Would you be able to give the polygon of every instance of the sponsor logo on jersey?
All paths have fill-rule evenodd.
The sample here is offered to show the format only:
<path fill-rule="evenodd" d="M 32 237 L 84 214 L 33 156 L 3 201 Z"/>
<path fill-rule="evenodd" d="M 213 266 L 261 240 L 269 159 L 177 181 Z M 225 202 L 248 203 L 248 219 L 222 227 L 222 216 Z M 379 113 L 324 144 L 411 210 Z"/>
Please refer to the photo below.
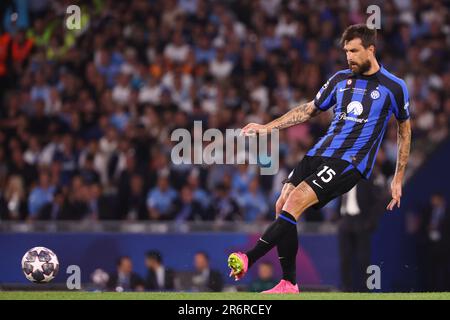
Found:
<path fill-rule="evenodd" d="M 360 101 L 351 101 L 347 106 L 347 114 L 352 114 L 356 116 L 357 116 L 361 115 L 363 111 L 363 107 Z"/>
<path fill-rule="evenodd" d="M 353 101 L 348 104 L 346 108 L 346 112 L 342 112 L 338 115 L 338 119 L 341 120 L 346 120 L 356 122 L 361 124 L 362 123 L 367 123 L 369 119 L 364 119 L 358 118 L 362 113 L 363 112 L 363 108 L 362 104 L 358 101 Z"/>

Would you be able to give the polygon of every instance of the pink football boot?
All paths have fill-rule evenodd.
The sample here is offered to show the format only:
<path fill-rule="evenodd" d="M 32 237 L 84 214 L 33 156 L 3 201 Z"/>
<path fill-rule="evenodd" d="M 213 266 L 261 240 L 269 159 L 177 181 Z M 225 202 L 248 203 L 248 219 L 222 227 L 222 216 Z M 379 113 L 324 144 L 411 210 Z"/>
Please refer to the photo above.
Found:
<path fill-rule="evenodd" d="M 269 290 L 264 291 L 261 293 L 268 294 L 292 294 L 299 293 L 299 289 L 297 284 L 295 285 L 294 285 L 290 282 L 286 280 L 281 280 L 275 287 Z"/>
<path fill-rule="evenodd" d="M 234 276 L 236 282 L 237 281 L 239 280 L 247 273 L 248 269 L 248 259 L 247 255 L 241 252 L 235 252 L 237 253 L 232 253 L 228 258 L 228 266 L 230 267 L 231 271 L 229 277 Z"/>

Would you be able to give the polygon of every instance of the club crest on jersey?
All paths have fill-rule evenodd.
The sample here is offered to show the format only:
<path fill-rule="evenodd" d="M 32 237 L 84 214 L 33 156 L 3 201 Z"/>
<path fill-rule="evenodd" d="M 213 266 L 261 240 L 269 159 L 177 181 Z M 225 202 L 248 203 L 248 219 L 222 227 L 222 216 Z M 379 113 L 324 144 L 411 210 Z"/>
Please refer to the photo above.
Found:
<path fill-rule="evenodd" d="M 353 114 L 356 116 L 357 116 L 361 115 L 363 111 L 363 107 L 361 103 L 358 101 L 353 101 L 348 104 L 346 110 L 347 108 L 347 114 Z"/>
<path fill-rule="evenodd" d="M 352 80 L 350 79 L 348 80 L 347 81 L 347 85 L 351 85 L 352 84 Z"/>
<path fill-rule="evenodd" d="M 374 98 L 374 100 L 379 98 L 380 96 L 380 92 L 377 90 L 373 90 L 370 95 L 373 100 Z"/>

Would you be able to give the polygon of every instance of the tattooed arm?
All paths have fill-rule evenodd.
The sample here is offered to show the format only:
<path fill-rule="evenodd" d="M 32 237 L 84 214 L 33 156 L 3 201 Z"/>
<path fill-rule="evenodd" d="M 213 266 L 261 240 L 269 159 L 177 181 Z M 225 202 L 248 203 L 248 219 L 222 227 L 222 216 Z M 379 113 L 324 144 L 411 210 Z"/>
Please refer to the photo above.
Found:
<path fill-rule="evenodd" d="M 402 184 L 407 163 L 409 158 L 411 139 L 411 130 L 410 119 L 405 121 L 398 121 L 398 133 L 397 140 L 398 150 L 396 167 L 396 171 L 393 179 L 391 185 L 392 199 L 386 208 L 392 211 L 395 206 L 400 207 L 400 199 L 402 195 Z"/>
<path fill-rule="evenodd" d="M 300 105 L 291 110 L 282 116 L 276 119 L 265 125 L 255 124 L 257 123 L 251 123 L 246 126 L 242 129 L 243 134 L 250 135 L 257 134 L 255 133 L 263 134 L 267 133 L 274 129 L 282 129 L 287 128 L 292 126 L 306 121 L 315 116 L 321 112 L 314 104 L 314 101 L 311 101 Z"/>

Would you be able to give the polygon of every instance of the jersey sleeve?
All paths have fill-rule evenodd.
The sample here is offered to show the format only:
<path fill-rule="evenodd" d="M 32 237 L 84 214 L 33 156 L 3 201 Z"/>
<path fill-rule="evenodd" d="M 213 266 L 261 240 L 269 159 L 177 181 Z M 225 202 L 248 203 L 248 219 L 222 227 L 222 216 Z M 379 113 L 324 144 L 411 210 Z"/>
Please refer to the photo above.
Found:
<path fill-rule="evenodd" d="M 331 77 L 321 88 L 316 95 L 314 101 L 315 106 L 319 109 L 323 111 L 326 111 L 336 103 L 336 97 L 335 93 L 338 73 L 337 73 Z"/>
<path fill-rule="evenodd" d="M 401 121 L 406 120 L 410 118 L 410 110 L 409 112 L 410 104 L 410 100 L 408 91 L 406 85 L 406 83 L 402 80 L 400 84 L 393 94 L 394 95 L 392 105 L 392 109 L 396 119 Z"/>

